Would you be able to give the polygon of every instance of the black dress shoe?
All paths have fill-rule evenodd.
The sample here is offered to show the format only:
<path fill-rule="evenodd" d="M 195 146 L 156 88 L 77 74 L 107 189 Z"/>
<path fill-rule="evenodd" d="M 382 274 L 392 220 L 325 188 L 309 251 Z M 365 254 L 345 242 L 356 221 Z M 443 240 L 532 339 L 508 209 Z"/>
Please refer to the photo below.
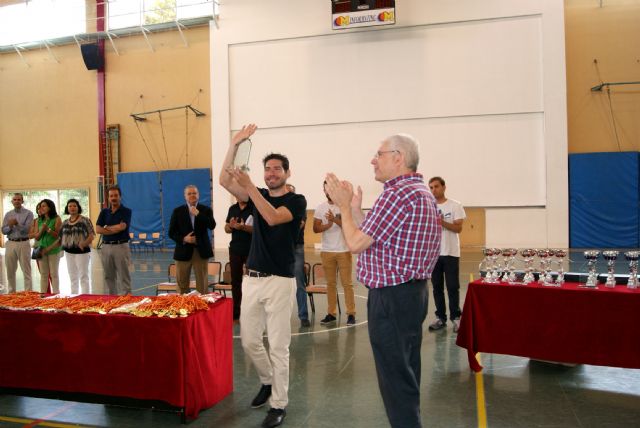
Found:
<path fill-rule="evenodd" d="M 251 403 L 251 408 L 258 408 L 263 406 L 267 401 L 271 395 L 272 389 L 272 385 L 262 385 L 258 393 L 255 397 Z"/>
<path fill-rule="evenodd" d="M 311 327 L 311 324 L 309 320 L 307 319 L 302 319 L 301 322 L 301 327 L 305 327 L 306 328 Z"/>
<path fill-rule="evenodd" d="M 271 428 L 279 426 L 283 423 L 286 413 L 285 409 L 271 408 L 269 411 L 262 424 L 262 428 Z"/>

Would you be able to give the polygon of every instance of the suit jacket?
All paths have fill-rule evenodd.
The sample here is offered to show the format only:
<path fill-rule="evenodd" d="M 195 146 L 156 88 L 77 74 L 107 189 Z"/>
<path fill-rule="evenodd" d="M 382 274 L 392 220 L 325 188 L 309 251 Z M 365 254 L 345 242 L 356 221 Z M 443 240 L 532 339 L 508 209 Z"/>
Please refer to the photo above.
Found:
<path fill-rule="evenodd" d="M 189 211 L 186 204 L 175 208 L 172 214 L 170 222 L 169 233 L 170 238 L 175 241 L 174 259 L 180 261 L 188 261 L 192 258 L 194 249 L 196 248 L 201 258 L 209 258 L 213 257 L 213 252 L 208 234 L 208 230 L 213 230 L 216 224 L 213 216 L 213 212 L 210 207 L 200 204 L 196 206 L 199 213 L 195 218 L 194 225 L 192 227 Z M 196 237 L 196 245 L 183 243 L 183 238 L 193 231 Z"/>

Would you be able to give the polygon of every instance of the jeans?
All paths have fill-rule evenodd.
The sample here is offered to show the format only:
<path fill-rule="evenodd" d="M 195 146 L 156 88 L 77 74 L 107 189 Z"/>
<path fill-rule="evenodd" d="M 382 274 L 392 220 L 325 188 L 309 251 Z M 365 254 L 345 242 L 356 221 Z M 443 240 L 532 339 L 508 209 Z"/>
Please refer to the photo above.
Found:
<path fill-rule="evenodd" d="M 460 318 L 461 312 L 459 305 L 459 291 L 460 287 L 459 280 L 459 257 L 449 256 L 440 256 L 434 268 L 432 275 L 433 293 L 436 310 L 436 317 L 444 322 L 447 320 L 446 305 L 444 293 L 445 279 L 449 302 L 450 314 L 450 319 L 454 320 Z"/>
<path fill-rule="evenodd" d="M 304 256 L 304 245 L 297 245 L 295 249 L 295 259 L 294 274 L 296 281 L 297 288 L 296 291 L 296 297 L 298 309 L 298 318 L 301 320 L 308 319 L 307 297 L 306 286 L 306 276 L 304 270 L 304 265 L 305 261 Z"/>

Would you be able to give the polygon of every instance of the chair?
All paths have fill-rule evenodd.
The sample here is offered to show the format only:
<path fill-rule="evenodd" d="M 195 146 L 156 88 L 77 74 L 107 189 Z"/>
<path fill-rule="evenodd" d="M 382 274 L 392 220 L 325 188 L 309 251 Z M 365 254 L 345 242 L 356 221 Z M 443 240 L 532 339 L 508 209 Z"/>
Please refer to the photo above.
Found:
<path fill-rule="evenodd" d="M 141 248 L 141 245 L 142 243 L 140 239 L 135 239 L 134 237 L 134 233 L 130 232 L 129 235 L 130 240 L 129 241 L 130 250 L 135 251 Z"/>
<path fill-rule="evenodd" d="M 141 249 L 146 249 L 146 246 L 145 242 L 147 238 L 147 233 L 138 233 L 138 241 L 137 241 Z"/>
<path fill-rule="evenodd" d="M 222 279 L 221 284 L 231 284 L 231 271 L 230 262 L 226 262 L 225 266 Z"/>
<path fill-rule="evenodd" d="M 314 294 L 327 294 L 326 278 L 324 269 L 321 263 L 314 263 L 312 271 L 312 283 L 307 286 L 306 289 L 310 302 L 312 310 L 315 314 Z M 337 292 L 337 304 L 339 313 L 341 314 L 340 298 Z"/>
<path fill-rule="evenodd" d="M 310 281 L 311 265 L 307 262 L 304 263 L 305 283 L 305 287 L 309 285 Z"/>
<path fill-rule="evenodd" d="M 208 263 L 208 271 L 209 281 L 208 286 L 214 290 L 212 291 L 222 291 L 226 297 L 226 291 L 231 291 L 231 284 L 221 283 L 222 266 L 221 262 L 214 261 Z"/>
<path fill-rule="evenodd" d="M 152 231 L 151 236 L 149 239 L 145 239 L 142 243 L 146 248 L 150 248 L 153 253 L 156 247 L 160 247 L 162 242 L 160 232 L 153 232 Z"/>
<path fill-rule="evenodd" d="M 168 267 L 167 273 L 168 275 L 168 281 L 160 283 L 156 285 L 156 296 L 161 292 L 173 292 L 177 293 L 179 292 L 177 283 L 175 279 L 176 277 L 176 267 L 175 263 L 171 263 Z"/>

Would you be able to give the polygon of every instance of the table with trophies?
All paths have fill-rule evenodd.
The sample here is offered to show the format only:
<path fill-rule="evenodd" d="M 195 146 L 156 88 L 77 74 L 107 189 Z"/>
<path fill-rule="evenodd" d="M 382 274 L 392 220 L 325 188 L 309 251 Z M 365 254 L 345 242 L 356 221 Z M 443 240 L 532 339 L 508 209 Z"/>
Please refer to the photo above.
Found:
<path fill-rule="evenodd" d="M 476 357 L 477 353 L 505 354 L 540 360 L 572 364 L 587 364 L 640 369 L 640 292 L 637 273 L 639 250 L 626 252 L 589 250 L 583 252 L 587 267 L 586 282 L 577 282 L 582 276 L 565 273 L 564 263 L 568 255 L 567 250 L 541 249 L 502 249 L 488 248 L 483 251 L 485 257 L 480 266 L 482 278 L 469 284 L 456 345 L 466 348 L 471 369 L 477 372 L 483 369 Z M 628 263 L 629 271 L 622 275 L 615 275 L 616 261 L 624 258 Z M 598 272 L 600 257 L 606 262 L 607 274 L 601 277 Z M 516 271 L 515 265 L 520 261 L 524 264 L 523 272 Z"/>

